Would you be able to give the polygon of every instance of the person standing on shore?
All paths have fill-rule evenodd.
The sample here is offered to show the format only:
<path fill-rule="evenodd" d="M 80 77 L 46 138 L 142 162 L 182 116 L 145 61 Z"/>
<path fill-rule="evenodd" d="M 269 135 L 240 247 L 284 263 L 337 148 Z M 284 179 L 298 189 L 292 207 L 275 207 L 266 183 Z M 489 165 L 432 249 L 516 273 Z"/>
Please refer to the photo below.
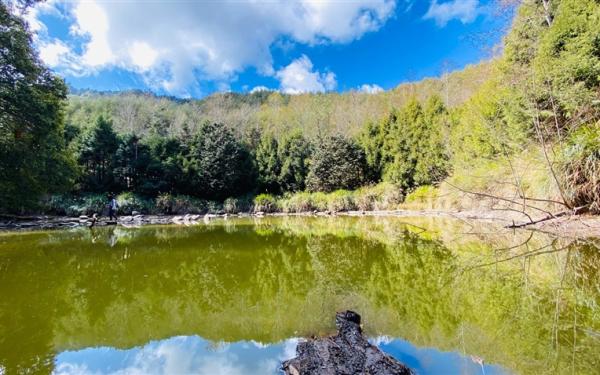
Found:
<path fill-rule="evenodd" d="M 114 217 L 114 221 L 118 221 L 117 212 L 119 206 L 115 197 L 111 194 L 110 196 L 109 194 L 109 218 L 112 222 Z"/>

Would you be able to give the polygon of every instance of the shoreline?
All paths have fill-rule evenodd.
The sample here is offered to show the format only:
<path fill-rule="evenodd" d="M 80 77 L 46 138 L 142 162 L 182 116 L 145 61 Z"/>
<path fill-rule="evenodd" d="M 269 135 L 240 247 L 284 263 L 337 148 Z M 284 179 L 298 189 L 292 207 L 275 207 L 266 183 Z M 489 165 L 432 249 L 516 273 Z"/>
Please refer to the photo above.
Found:
<path fill-rule="evenodd" d="M 138 227 L 148 225 L 198 225 L 216 219 L 278 217 L 334 217 L 338 216 L 357 217 L 417 217 L 448 218 L 457 220 L 494 222 L 506 227 L 513 224 L 522 222 L 523 218 L 521 214 L 513 212 L 486 210 L 470 210 L 460 211 L 438 210 L 415 210 L 401 209 L 397 210 L 376 210 L 370 211 L 314 212 L 284 213 L 244 212 L 232 214 L 187 214 L 183 215 L 151 214 L 123 215 L 119 217 L 117 222 L 111 222 L 103 216 L 94 225 L 98 227 L 113 225 L 128 227 Z M 511 230 L 532 230 L 565 237 L 582 238 L 600 238 L 600 216 L 587 215 L 561 217 Z M 91 223 L 91 217 L 83 215 L 78 217 L 46 215 L 34 215 L 32 216 L 0 216 L 0 232 L 13 231 L 67 229 L 89 227 Z"/>

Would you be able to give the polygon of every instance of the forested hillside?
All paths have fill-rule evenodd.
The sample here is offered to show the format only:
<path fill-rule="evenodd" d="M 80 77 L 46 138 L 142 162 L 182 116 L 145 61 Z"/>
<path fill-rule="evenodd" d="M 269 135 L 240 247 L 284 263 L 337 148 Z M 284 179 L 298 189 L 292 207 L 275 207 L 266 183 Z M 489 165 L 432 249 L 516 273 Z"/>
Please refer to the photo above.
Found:
<path fill-rule="evenodd" d="M 70 96 L 67 112 L 67 124 L 79 127 L 92 123 L 99 114 L 111 119 L 117 133 L 134 133 L 142 137 L 154 133 L 165 135 L 181 136 L 188 131 L 195 131 L 205 121 L 223 123 L 241 135 L 255 128 L 278 136 L 294 131 L 299 131 L 311 138 L 324 133 L 339 133 L 351 136 L 357 136 L 366 122 L 383 118 L 393 109 L 400 107 L 414 97 L 422 101 L 433 95 L 439 95 L 449 107 L 455 107 L 463 103 L 489 78 L 492 63 L 484 62 L 438 78 L 426 79 L 420 82 L 403 84 L 394 89 L 374 94 L 358 92 L 289 95 L 271 91 L 261 91 L 249 94 L 229 93 L 218 93 L 201 100 L 183 100 L 136 92 L 107 93 L 83 92 Z"/>
<path fill-rule="evenodd" d="M 164 211 L 182 211 L 172 208 L 184 201 L 208 208 L 207 200 L 220 202 L 230 197 L 247 197 L 242 200 L 228 200 L 230 206 L 273 210 L 298 211 L 327 208 L 332 210 L 397 208 L 398 204 L 447 208 L 480 208 L 522 211 L 526 217 L 563 210 L 600 211 L 600 3 L 595 0 L 525 0 L 520 4 L 510 31 L 505 38 L 502 54 L 493 60 L 435 79 L 402 85 L 392 90 L 372 95 L 360 92 L 290 95 L 266 91 L 249 94 L 223 93 L 200 100 L 180 100 L 139 93 L 79 93 L 62 102 L 65 115 L 63 132 L 62 111 L 50 119 L 51 128 L 65 136 L 43 150 L 62 150 L 61 178 L 68 194 L 50 201 L 51 210 L 62 212 L 59 207 L 83 205 L 80 197 L 93 197 L 92 202 L 102 202 L 102 196 L 89 195 L 124 192 L 122 202 L 155 202 L 149 205 L 167 207 Z M 11 131 L 2 130 L 2 166 L 14 164 L 11 154 L 38 152 L 21 142 L 29 124 L 16 117 L 10 117 Z M 2 211 L 20 211 L 34 207 L 21 199 L 20 183 L 41 184 L 42 177 L 35 175 L 17 178 L 3 172 Z M 59 192 L 60 183 L 38 191 L 36 197 Z M 7 96 L 12 89 L 2 87 Z"/>

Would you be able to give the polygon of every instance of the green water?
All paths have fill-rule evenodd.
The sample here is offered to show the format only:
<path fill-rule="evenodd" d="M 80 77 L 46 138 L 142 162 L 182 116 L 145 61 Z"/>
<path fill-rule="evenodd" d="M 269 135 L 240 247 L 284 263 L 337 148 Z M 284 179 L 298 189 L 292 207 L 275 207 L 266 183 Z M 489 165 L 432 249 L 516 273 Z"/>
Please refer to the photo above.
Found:
<path fill-rule="evenodd" d="M 57 372 L 66 360 L 84 361 L 89 371 L 109 356 L 114 359 L 119 354 L 175 342 L 183 348 L 230 345 L 239 360 L 245 343 L 255 343 L 273 363 L 278 358 L 267 350 L 280 350 L 291 338 L 332 333 L 334 311 L 353 309 L 362 315 L 368 337 L 385 337 L 413 349 L 414 355 L 390 345 L 389 352 L 423 368 L 420 373 L 436 372 L 425 362 L 438 358 L 452 372 L 461 367 L 452 361 L 468 362 L 472 355 L 480 357 L 499 373 L 538 374 L 600 374 L 600 252 L 593 241 L 574 241 L 526 231 L 510 231 L 494 226 L 445 219 L 367 218 L 289 218 L 217 220 L 196 226 L 117 227 L 63 231 L 0 233 L 0 374 Z M 99 372 L 111 372 L 114 368 L 105 367 Z"/>

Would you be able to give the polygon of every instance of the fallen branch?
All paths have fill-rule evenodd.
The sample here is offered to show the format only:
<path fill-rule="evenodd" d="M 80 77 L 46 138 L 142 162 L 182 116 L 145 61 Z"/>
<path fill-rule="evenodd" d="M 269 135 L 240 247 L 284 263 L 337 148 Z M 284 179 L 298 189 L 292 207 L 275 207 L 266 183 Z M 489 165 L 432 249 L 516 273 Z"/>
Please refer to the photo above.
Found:
<path fill-rule="evenodd" d="M 542 222 L 569 215 L 577 215 L 585 211 L 588 206 L 587 205 L 564 211 L 554 214 L 550 214 L 547 216 L 539 219 L 524 223 L 516 224 L 511 225 L 506 227 L 507 228 L 515 229 L 516 228 L 522 228 L 531 225 L 537 224 Z"/>
<path fill-rule="evenodd" d="M 467 194 L 470 194 L 482 197 L 494 199 L 514 204 L 518 206 L 522 206 L 545 213 L 552 216 L 552 213 L 546 210 L 542 209 L 538 207 L 527 204 L 510 199 L 485 193 L 477 192 L 470 191 L 459 187 L 447 181 L 445 183 L 458 190 Z"/>

